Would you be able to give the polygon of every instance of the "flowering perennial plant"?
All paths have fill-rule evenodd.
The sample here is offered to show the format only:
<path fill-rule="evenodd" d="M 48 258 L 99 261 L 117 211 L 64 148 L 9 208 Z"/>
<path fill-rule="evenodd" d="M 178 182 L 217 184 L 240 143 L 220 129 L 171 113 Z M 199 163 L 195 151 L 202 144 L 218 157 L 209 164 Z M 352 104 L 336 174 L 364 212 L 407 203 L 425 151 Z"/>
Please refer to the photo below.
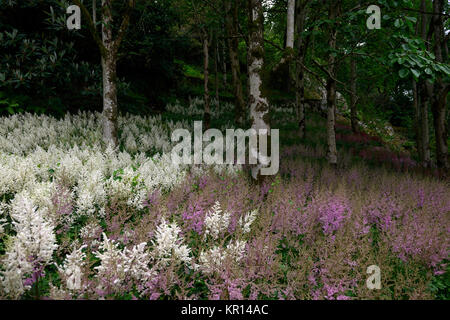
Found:
<path fill-rule="evenodd" d="M 450 245 L 450 188 L 445 182 L 404 170 L 415 164 L 398 156 L 394 162 L 379 146 L 370 149 L 355 162 L 351 150 L 339 149 L 339 170 L 330 169 L 317 160 L 325 156 L 323 124 L 308 120 L 307 125 L 317 131 L 310 144 L 283 146 L 281 167 L 278 176 L 268 177 L 260 184 L 253 183 L 240 166 L 177 166 L 172 163 L 170 135 L 174 129 L 191 127 L 188 121 L 163 120 L 162 116 L 119 116 L 120 147 L 117 151 L 103 146 L 99 113 L 81 113 L 57 119 L 42 115 L 23 114 L 0 118 L 0 299 L 38 298 L 65 299 L 402 299 L 431 299 L 448 295 L 444 279 L 448 276 Z M 366 268 L 372 264 L 381 267 L 381 290 L 369 290 L 366 285 Z M 185 115 L 182 119 L 202 114 L 202 100 L 194 99 L 190 107 L 169 106 L 168 111 Z M 347 144 L 380 143 L 369 137 L 348 138 L 343 132 L 339 138 Z M 220 119 L 233 106 L 225 104 L 218 107 L 213 104 L 213 119 Z M 384 162 L 402 163 L 389 167 L 366 166 L 361 157 Z M 274 110 L 288 119 L 294 110 L 289 107 Z"/>

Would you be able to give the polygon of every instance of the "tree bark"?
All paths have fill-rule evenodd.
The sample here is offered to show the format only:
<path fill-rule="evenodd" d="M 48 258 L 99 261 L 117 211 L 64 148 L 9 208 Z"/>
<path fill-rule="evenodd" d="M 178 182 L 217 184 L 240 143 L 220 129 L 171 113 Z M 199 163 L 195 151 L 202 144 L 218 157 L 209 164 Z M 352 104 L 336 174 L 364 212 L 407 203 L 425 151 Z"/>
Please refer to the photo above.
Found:
<path fill-rule="evenodd" d="M 335 57 L 330 54 L 328 61 L 328 69 L 330 76 L 327 80 L 327 158 L 329 163 L 333 166 L 337 166 L 337 153 L 335 129 L 336 91 L 336 74 Z M 329 6 L 329 20 L 334 23 L 340 6 L 340 0 L 332 2 Z M 337 32 L 335 24 L 330 26 L 329 39 L 329 47 L 333 52 L 336 48 L 336 42 Z"/>
<path fill-rule="evenodd" d="M 260 139 L 265 137 L 266 141 L 270 132 L 269 117 L 269 105 L 267 100 L 262 91 L 263 86 L 262 73 L 264 62 L 264 20 L 262 2 L 259 0 L 248 0 L 249 12 L 249 49 L 248 53 L 249 71 L 249 99 L 250 113 L 252 121 L 252 128 L 255 129 Z M 262 177 L 260 173 L 261 168 L 268 166 L 261 163 L 252 166 L 252 174 L 253 178 L 260 181 Z M 251 149 L 250 153 L 257 157 L 260 161 L 264 161 L 267 154 L 260 154 L 265 150 Z"/>
<path fill-rule="evenodd" d="M 432 99 L 432 108 L 436 145 L 436 154 L 437 164 L 439 168 L 447 169 L 449 168 L 447 139 L 446 116 L 447 96 L 449 92 L 449 84 L 445 84 L 442 77 L 437 77 L 434 87 L 434 93 Z M 444 22 L 441 14 L 444 10 L 444 0 L 433 0 L 433 12 L 432 21 L 434 33 L 434 51 L 437 62 L 444 62 L 443 53 L 442 49 L 445 45 Z"/>
<path fill-rule="evenodd" d="M 118 116 L 117 93 L 117 78 L 116 73 L 117 55 L 112 34 L 112 25 L 113 21 L 111 3 L 107 0 L 102 0 L 102 41 L 106 51 L 106 55 L 102 57 L 103 90 L 103 139 L 106 145 L 110 145 L 115 148 L 118 146 L 118 127 L 117 120 Z"/>
<path fill-rule="evenodd" d="M 417 144 L 418 152 L 420 163 L 425 168 L 430 166 L 431 162 L 431 158 L 429 142 L 429 130 L 428 107 L 430 99 L 430 96 L 433 90 L 433 85 L 426 81 L 420 80 L 417 85 L 418 95 L 418 126 L 417 131 L 418 135 Z M 426 0 L 421 0 L 421 25 L 420 32 L 422 39 L 428 43 L 427 39 L 429 36 L 427 33 L 427 16 L 424 12 L 426 11 Z"/>
<path fill-rule="evenodd" d="M 237 124 L 243 124 L 245 119 L 245 101 L 244 101 L 242 85 L 240 77 L 241 74 L 240 69 L 240 65 L 238 53 L 238 26 L 237 28 L 238 20 L 238 6 L 236 0 L 226 0 L 225 6 L 226 16 L 226 28 L 228 40 L 229 53 L 232 73 L 232 81 L 235 100 L 235 119 Z"/>
<path fill-rule="evenodd" d="M 294 0 L 288 0 L 287 17 L 287 21 L 286 42 L 286 48 L 290 48 L 293 49 L 294 45 L 294 35 L 295 15 L 295 5 L 296 1 Z"/>
<path fill-rule="evenodd" d="M 92 36 L 100 51 L 103 80 L 102 84 L 103 88 L 103 111 L 102 115 L 103 135 L 103 140 L 106 145 L 110 145 L 115 148 L 118 147 L 118 125 L 117 120 L 118 116 L 117 93 L 117 76 L 116 72 L 117 62 L 117 53 L 124 36 L 129 25 L 131 11 L 135 4 L 134 0 L 129 0 L 127 10 L 123 17 L 121 24 L 118 30 L 117 37 L 113 40 L 113 25 L 112 0 L 101 0 L 101 37 L 99 36 L 96 26 L 96 2 L 93 0 L 93 7 L 92 16 L 83 3 L 79 0 L 73 0 L 81 9 L 88 22 L 88 26 Z"/>

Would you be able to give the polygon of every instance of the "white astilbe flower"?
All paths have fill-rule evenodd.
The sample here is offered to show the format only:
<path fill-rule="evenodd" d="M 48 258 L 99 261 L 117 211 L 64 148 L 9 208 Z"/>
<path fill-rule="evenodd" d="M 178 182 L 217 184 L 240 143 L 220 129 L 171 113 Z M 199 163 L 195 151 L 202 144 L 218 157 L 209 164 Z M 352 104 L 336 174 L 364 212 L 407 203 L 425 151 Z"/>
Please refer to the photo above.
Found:
<path fill-rule="evenodd" d="M 205 226 L 205 230 L 204 235 L 205 237 L 211 235 L 214 240 L 218 239 L 219 235 L 227 230 L 230 222 L 230 217 L 231 217 L 230 213 L 222 211 L 219 201 L 218 203 L 217 201 L 210 211 L 206 214 L 204 222 Z"/>
<path fill-rule="evenodd" d="M 49 294 L 49 298 L 53 300 L 67 300 L 71 298 L 71 296 L 69 292 L 62 288 L 59 288 L 54 285 L 51 283 L 50 282 Z"/>
<path fill-rule="evenodd" d="M 195 265 L 195 268 L 200 270 L 208 274 L 212 273 L 215 271 L 220 270 L 225 260 L 230 261 L 234 263 L 239 263 L 245 255 L 246 245 L 246 241 L 237 240 L 232 242 L 225 248 L 218 246 L 216 246 L 206 251 L 201 251 L 199 258 L 199 264 Z"/>
<path fill-rule="evenodd" d="M 40 210 L 36 210 L 32 201 L 25 197 L 19 195 L 15 197 L 11 205 L 11 215 L 13 227 L 16 232 L 7 248 L 3 262 L 5 271 L 3 273 L 3 286 L 6 293 L 15 297 L 23 293 L 25 289 L 23 285 L 23 280 L 24 276 L 29 275 L 36 267 L 44 267 L 51 262 L 53 253 L 57 246 L 52 223 L 44 218 L 44 213 Z"/>
<path fill-rule="evenodd" d="M 186 264 L 190 264 L 191 260 L 190 254 L 191 252 L 190 248 L 183 244 L 182 243 L 183 239 L 180 235 L 181 229 L 177 226 L 175 222 L 168 224 L 163 218 L 155 233 L 155 241 L 151 241 L 154 246 L 155 254 L 157 259 L 164 264 L 168 263 L 171 259 L 175 259 Z"/>
<path fill-rule="evenodd" d="M 103 206 L 106 200 L 106 192 L 104 188 L 104 178 L 103 174 L 100 169 L 95 171 L 90 172 L 80 181 L 76 189 L 78 194 L 78 198 L 76 203 L 77 207 L 77 211 L 79 215 L 85 215 L 92 216 L 96 211 L 95 205 Z"/>
<path fill-rule="evenodd" d="M 85 264 L 86 254 L 82 251 L 86 246 L 84 245 L 77 249 L 74 249 L 70 254 L 66 256 L 65 260 L 62 266 L 57 266 L 58 270 L 62 274 L 62 278 L 66 280 L 66 285 L 67 289 L 71 290 L 76 291 L 81 289 L 81 282 L 83 274 L 81 269 Z"/>
<path fill-rule="evenodd" d="M 122 259 L 122 255 L 117 243 L 113 240 L 108 239 L 108 237 L 103 232 L 103 240 L 99 247 L 100 251 L 93 252 L 94 254 L 101 262 L 100 266 L 95 267 L 94 269 L 97 270 L 97 278 L 104 279 L 108 279 L 112 280 L 114 285 L 119 285 L 121 280 L 123 280 L 124 276 L 123 271 L 124 268 Z"/>
<path fill-rule="evenodd" d="M 246 242 L 242 240 L 236 240 L 228 245 L 226 249 L 226 255 L 232 259 L 237 262 L 241 261 L 245 254 L 246 246 Z"/>
<path fill-rule="evenodd" d="M 213 272 L 221 267 L 222 263 L 225 259 L 225 251 L 223 248 L 219 247 L 214 247 L 207 251 L 203 251 L 200 253 L 199 260 L 199 264 L 194 267 L 197 269 L 199 269 L 208 274 Z"/>
<path fill-rule="evenodd" d="M 93 221 L 90 221 L 84 226 L 80 229 L 80 233 L 79 234 L 81 240 L 82 238 L 83 243 L 87 243 L 90 247 L 96 247 L 100 244 L 99 240 L 102 234 L 102 228 L 96 220 L 91 220 Z"/>
<path fill-rule="evenodd" d="M 245 215 L 246 216 L 241 216 L 239 220 L 239 225 L 242 229 L 242 232 L 245 234 L 250 232 L 251 228 L 251 226 L 256 219 L 258 212 L 257 210 L 253 210 Z"/>
<path fill-rule="evenodd" d="M 124 272 L 129 274 L 132 278 L 138 281 L 145 282 L 149 280 L 157 274 L 151 270 L 150 271 L 149 265 L 151 258 L 149 254 L 146 249 L 146 243 L 142 243 L 135 246 L 130 250 L 125 248 L 123 252 L 124 268 Z"/>
<path fill-rule="evenodd" d="M 125 147 L 128 151 L 133 153 L 137 151 L 138 149 L 136 142 L 136 139 L 132 133 L 129 133 L 127 136 L 125 143 Z"/>
<path fill-rule="evenodd" d="M 104 233 L 103 236 L 103 241 L 100 247 L 101 253 L 100 251 L 94 252 L 95 256 L 100 259 L 101 265 L 94 268 L 98 271 L 97 278 L 103 281 L 109 280 L 110 284 L 117 286 L 121 285 L 125 279 L 133 279 L 139 282 L 147 282 L 155 273 L 149 267 L 149 265 L 151 258 L 149 254 L 146 250 L 146 243 L 142 243 L 133 247 L 132 249 L 126 249 L 120 250 L 117 243 L 113 240 L 108 239 Z M 100 288 L 102 288 L 102 284 L 100 284 Z"/>
<path fill-rule="evenodd" d="M 15 299 L 17 299 L 25 290 L 23 283 L 23 279 L 25 274 L 31 272 L 33 268 L 31 264 L 27 262 L 25 256 L 22 254 L 20 242 L 13 242 L 8 249 L 3 257 L 2 263 L 4 270 L 0 276 L 1 283 L 0 287 L 1 291 L 5 292 L 9 296 Z"/>

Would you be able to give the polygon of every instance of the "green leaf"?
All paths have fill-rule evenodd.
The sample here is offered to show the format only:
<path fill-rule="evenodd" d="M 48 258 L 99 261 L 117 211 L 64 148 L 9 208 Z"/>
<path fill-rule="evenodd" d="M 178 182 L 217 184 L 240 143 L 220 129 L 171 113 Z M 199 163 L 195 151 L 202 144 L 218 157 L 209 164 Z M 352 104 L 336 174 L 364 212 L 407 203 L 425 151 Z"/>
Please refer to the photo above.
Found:
<path fill-rule="evenodd" d="M 409 72 L 409 70 L 404 68 L 399 71 L 399 76 L 402 78 L 406 78 L 408 76 Z"/>
<path fill-rule="evenodd" d="M 419 78 L 421 74 L 418 70 L 414 69 L 411 69 L 411 71 L 415 78 Z"/>

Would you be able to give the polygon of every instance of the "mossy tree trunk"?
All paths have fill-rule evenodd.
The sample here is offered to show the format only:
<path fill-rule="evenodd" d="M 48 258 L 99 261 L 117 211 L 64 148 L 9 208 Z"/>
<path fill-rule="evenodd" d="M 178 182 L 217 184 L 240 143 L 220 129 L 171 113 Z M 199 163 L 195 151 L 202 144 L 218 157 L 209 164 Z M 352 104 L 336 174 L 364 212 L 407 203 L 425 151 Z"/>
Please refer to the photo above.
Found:
<path fill-rule="evenodd" d="M 101 0 L 101 25 L 102 23 L 101 37 L 98 33 L 96 27 L 96 2 L 93 0 L 93 10 L 91 15 L 84 4 L 79 0 L 74 0 L 75 4 L 80 7 L 87 21 L 90 32 L 100 51 L 102 68 L 103 82 L 103 124 L 103 140 L 106 145 L 110 145 L 115 148 L 118 147 L 118 125 L 117 121 L 118 115 L 117 92 L 117 66 L 118 50 L 128 28 L 129 24 L 131 11 L 135 4 L 134 0 L 129 0 L 128 5 L 120 26 L 118 30 L 116 38 L 113 37 L 113 15 L 112 0 Z"/>
<path fill-rule="evenodd" d="M 262 2 L 259 0 L 248 0 L 249 16 L 249 49 L 248 54 L 249 90 L 249 100 L 250 114 L 252 121 L 252 128 L 255 129 L 259 139 L 266 139 L 267 142 L 270 131 L 269 118 L 269 106 L 267 98 L 263 95 L 263 79 L 262 74 L 264 62 L 264 20 Z M 260 162 L 266 162 L 267 154 L 261 153 L 265 150 L 260 150 L 256 147 L 250 149 L 250 153 L 260 161 L 252 167 L 252 175 L 254 179 L 261 180 L 260 169 L 268 165 Z"/>

